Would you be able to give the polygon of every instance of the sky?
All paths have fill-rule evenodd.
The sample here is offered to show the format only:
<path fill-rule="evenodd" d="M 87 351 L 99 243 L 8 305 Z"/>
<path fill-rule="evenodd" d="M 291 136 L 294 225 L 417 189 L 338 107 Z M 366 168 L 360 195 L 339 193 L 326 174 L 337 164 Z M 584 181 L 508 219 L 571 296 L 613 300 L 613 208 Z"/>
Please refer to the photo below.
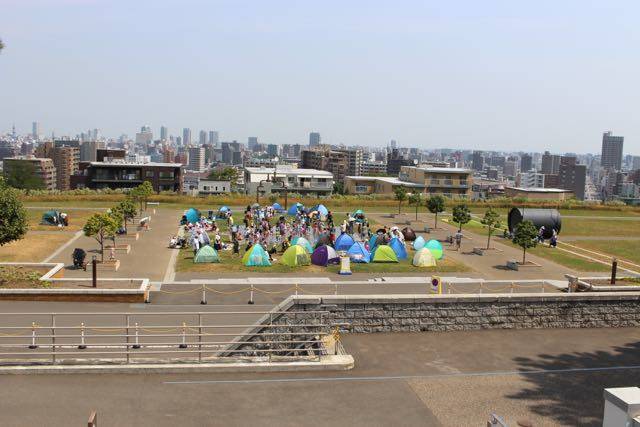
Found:
<path fill-rule="evenodd" d="M 161 125 L 167 125 L 171 134 L 180 135 L 182 127 L 219 131 L 221 140 L 246 141 L 247 136 L 258 136 L 263 143 L 308 143 L 308 132 L 319 131 L 325 143 L 384 147 L 393 138 L 403 147 L 570 152 L 599 152 L 603 130 L 625 136 L 625 153 L 640 155 L 640 80 L 640 4 L 637 0 L 435 1 L 395 1 L 165 0 L 0 0 L 0 37 L 6 46 L 0 55 L 0 134 L 9 131 L 14 121 L 19 132 L 30 132 L 32 121 L 38 121 L 44 134 L 75 135 L 86 129 L 99 128 L 103 135 L 116 137 L 123 133 L 133 136 L 142 125 L 150 125 L 157 136 Z"/>

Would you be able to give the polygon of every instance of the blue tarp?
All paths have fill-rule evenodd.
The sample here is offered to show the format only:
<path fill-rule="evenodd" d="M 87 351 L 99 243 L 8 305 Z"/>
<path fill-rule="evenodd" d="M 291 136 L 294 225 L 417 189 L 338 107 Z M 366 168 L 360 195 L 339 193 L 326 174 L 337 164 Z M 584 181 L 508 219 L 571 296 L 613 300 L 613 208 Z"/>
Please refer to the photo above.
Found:
<path fill-rule="evenodd" d="M 352 237 L 346 233 L 342 233 L 336 240 L 335 243 L 334 248 L 335 246 L 336 251 L 348 251 L 351 246 L 355 243 Z"/>
<path fill-rule="evenodd" d="M 354 242 L 354 244 L 348 249 L 347 253 L 353 262 L 366 263 L 370 263 L 370 252 L 367 250 L 362 242 Z"/>
<path fill-rule="evenodd" d="M 196 209 L 192 208 L 191 208 L 185 213 L 188 222 L 190 223 L 194 223 L 194 224 L 198 222 L 200 218 L 200 214 L 199 213 Z"/>

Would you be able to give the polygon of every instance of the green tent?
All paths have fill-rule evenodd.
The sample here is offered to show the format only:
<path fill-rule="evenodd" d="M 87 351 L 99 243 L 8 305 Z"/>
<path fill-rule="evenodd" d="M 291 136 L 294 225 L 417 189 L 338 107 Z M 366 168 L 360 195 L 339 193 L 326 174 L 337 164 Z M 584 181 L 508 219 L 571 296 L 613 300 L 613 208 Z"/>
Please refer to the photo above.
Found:
<path fill-rule="evenodd" d="M 46 211 L 42 216 L 42 222 L 40 223 L 47 225 L 57 225 L 59 222 L 59 212 L 54 210 L 49 210 L 51 211 Z"/>
<path fill-rule="evenodd" d="M 282 263 L 291 267 L 310 265 L 310 258 L 309 254 L 305 248 L 299 245 L 291 245 L 283 254 L 282 259 Z"/>
<path fill-rule="evenodd" d="M 243 256 L 242 261 L 243 265 L 248 266 L 271 266 L 268 253 L 264 249 L 260 244 L 254 244 Z"/>
<path fill-rule="evenodd" d="M 374 253 L 372 257 L 372 262 L 393 262 L 397 263 L 398 261 L 396 254 L 390 246 L 386 245 L 381 245 L 376 248 Z"/>
<path fill-rule="evenodd" d="M 212 247 L 207 244 L 199 249 L 194 258 L 194 263 L 219 263 L 220 259 L 218 254 L 216 250 Z"/>

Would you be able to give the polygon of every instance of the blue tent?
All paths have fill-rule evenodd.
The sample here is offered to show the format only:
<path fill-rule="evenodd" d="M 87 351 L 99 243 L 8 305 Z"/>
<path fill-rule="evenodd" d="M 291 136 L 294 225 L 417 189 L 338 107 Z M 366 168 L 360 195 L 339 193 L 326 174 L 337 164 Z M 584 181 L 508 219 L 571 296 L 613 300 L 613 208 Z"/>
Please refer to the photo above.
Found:
<path fill-rule="evenodd" d="M 372 250 L 375 248 L 378 236 L 379 235 L 376 234 L 372 235 L 369 241 L 369 249 Z"/>
<path fill-rule="evenodd" d="M 320 204 L 311 209 L 311 211 L 318 211 L 318 213 L 322 216 L 327 216 L 329 211 L 328 210 L 323 204 Z"/>
<path fill-rule="evenodd" d="M 347 253 L 353 262 L 366 263 L 370 263 L 370 252 L 367 250 L 362 242 L 354 242 L 354 244 L 348 249 Z"/>
<path fill-rule="evenodd" d="M 226 212 L 230 211 L 230 208 L 229 207 L 225 205 L 226 206 L 222 206 L 219 210 L 219 212 Z"/>
<path fill-rule="evenodd" d="M 287 214 L 293 216 L 294 216 L 300 211 L 304 209 L 304 205 L 303 205 L 300 203 L 295 203 L 288 209 Z"/>
<path fill-rule="evenodd" d="M 395 253 L 398 259 L 400 260 L 407 259 L 408 257 L 407 251 L 405 246 L 404 243 L 400 241 L 401 240 L 396 237 L 395 237 L 390 241 L 389 245 Z"/>
<path fill-rule="evenodd" d="M 273 204 L 272 207 L 275 211 L 280 212 L 284 210 L 282 206 L 278 203 L 277 202 Z"/>
<path fill-rule="evenodd" d="M 185 215 L 189 223 L 194 223 L 194 224 L 198 222 L 200 218 L 200 214 L 199 213 L 196 209 L 192 208 L 188 209 Z"/>
<path fill-rule="evenodd" d="M 355 243 L 352 237 L 346 233 L 342 233 L 336 240 L 335 243 L 334 248 L 335 246 L 336 251 L 347 251 Z"/>
<path fill-rule="evenodd" d="M 418 236 L 413 243 L 413 246 L 414 250 L 418 251 L 424 247 L 426 243 L 425 239 L 421 236 Z"/>

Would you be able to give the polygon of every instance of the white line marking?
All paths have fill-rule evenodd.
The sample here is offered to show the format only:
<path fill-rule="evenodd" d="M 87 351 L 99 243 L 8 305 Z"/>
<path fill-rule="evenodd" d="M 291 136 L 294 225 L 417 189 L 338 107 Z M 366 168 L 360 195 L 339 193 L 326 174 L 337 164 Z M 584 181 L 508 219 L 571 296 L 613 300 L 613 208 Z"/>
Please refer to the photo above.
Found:
<path fill-rule="evenodd" d="M 629 366 L 618 366 L 586 368 L 578 368 L 556 369 L 524 371 L 506 371 L 484 372 L 461 373 L 422 375 L 375 376 L 333 377 L 282 378 L 281 379 L 245 380 L 215 380 L 173 381 L 164 381 L 163 384 L 174 385 L 179 385 L 220 384 L 245 384 L 278 383 L 313 382 L 328 382 L 335 381 L 339 382 L 360 381 L 375 381 L 396 380 L 419 379 L 431 379 L 453 377 L 472 377 L 495 376 L 526 375 L 530 375 L 563 373 L 597 372 L 619 370 L 631 370 L 640 369 L 640 365 L 633 365 Z"/>
<path fill-rule="evenodd" d="M 66 243 L 61 246 L 48 257 L 41 262 L 45 263 L 49 262 L 56 257 L 63 251 L 67 248 L 76 240 L 81 236 L 82 236 L 84 231 L 80 230 L 75 233 L 73 237 L 69 239 Z"/>

